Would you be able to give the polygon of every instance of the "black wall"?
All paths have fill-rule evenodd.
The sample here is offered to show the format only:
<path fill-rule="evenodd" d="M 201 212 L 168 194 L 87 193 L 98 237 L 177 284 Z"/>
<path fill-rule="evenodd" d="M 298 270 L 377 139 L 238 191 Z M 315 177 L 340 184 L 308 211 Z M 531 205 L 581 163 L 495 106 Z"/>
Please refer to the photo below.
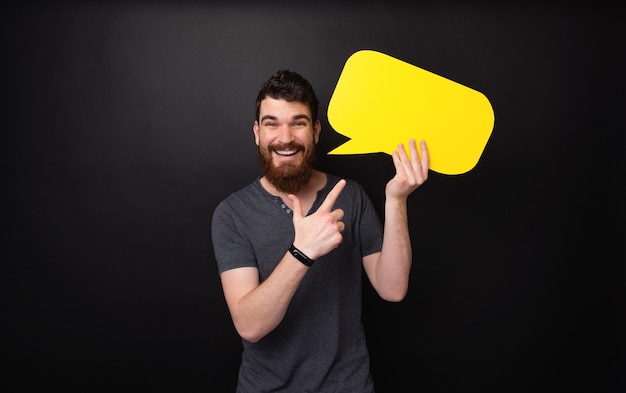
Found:
<path fill-rule="evenodd" d="M 17 392 L 59 390 L 69 392 L 114 391 L 132 387 L 138 391 L 233 392 L 241 348 L 223 299 L 210 240 L 210 215 L 221 198 L 252 181 L 259 173 L 252 129 L 255 96 L 261 83 L 280 67 L 299 71 L 313 83 L 322 102 L 323 127 L 319 164 L 322 169 L 360 181 L 382 212 L 384 186 L 394 173 L 389 155 L 331 156 L 324 154 L 345 141 L 325 120 L 327 105 L 346 59 L 361 48 L 381 51 L 482 92 L 492 103 L 496 118 L 494 131 L 477 166 L 465 175 L 447 176 L 435 173 L 410 199 L 410 223 L 415 252 L 410 291 L 404 303 L 385 304 L 366 286 L 364 316 L 378 392 L 520 392 L 575 391 L 616 392 L 625 389 L 625 220 L 624 205 L 625 14 L 616 7 L 596 2 L 575 6 L 546 2 L 473 3 L 451 2 L 361 2 L 293 4 L 287 3 L 132 2 L 17 3 L 1 5 L 2 95 L 1 116 L 4 208 L 0 298 L 2 329 L 2 391 Z"/>

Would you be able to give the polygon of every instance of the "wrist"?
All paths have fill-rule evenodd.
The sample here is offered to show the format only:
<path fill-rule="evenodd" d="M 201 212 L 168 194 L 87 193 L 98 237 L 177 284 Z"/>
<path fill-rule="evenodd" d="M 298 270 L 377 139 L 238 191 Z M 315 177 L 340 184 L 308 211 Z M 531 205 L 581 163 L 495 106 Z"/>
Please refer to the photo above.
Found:
<path fill-rule="evenodd" d="M 299 261 L 305 265 L 311 267 L 315 260 L 310 258 L 292 244 L 289 248 L 289 252 Z"/>

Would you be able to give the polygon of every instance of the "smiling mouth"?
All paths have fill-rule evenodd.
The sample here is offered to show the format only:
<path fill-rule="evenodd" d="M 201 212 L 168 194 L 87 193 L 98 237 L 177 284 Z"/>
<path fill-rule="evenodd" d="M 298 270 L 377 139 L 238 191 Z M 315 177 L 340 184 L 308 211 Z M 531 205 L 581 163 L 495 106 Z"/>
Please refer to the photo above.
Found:
<path fill-rule="evenodd" d="M 275 153 L 282 156 L 290 156 L 296 154 L 298 151 L 298 149 L 293 149 L 289 150 L 274 150 Z"/>

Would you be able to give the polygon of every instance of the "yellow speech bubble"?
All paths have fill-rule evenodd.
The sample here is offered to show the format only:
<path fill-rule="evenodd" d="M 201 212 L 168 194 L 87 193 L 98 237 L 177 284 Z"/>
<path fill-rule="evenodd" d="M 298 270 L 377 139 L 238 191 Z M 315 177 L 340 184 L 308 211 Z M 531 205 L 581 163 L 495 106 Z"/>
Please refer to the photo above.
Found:
<path fill-rule="evenodd" d="M 376 153 L 381 152 L 389 154 L 401 143 L 407 143 L 410 138 L 426 140 L 429 149 L 430 169 L 439 173 L 452 175 L 466 173 L 476 165 L 486 145 L 494 126 L 494 111 L 488 99 L 482 93 L 430 72 L 382 53 L 370 50 L 361 50 L 351 55 L 346 62 L 329 103 L 328 112 L 328 121 L 337 132 L 352 139 L 328 153 L 335 155 Z"/>

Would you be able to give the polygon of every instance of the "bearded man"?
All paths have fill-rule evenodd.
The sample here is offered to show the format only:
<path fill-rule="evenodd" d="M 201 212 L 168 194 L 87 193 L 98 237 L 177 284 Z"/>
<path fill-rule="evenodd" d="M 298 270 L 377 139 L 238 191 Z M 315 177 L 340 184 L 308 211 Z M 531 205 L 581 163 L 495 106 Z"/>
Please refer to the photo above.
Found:
<path fill-rule="evenodd" d="M 253 128 L 262 174 L 249 185 L 231 194 L 218 205 L 212 216 L 212 237 L 215 256 L 225 298 L 235 329 L 242 339 L 243 350 L 236 392 L 339 392 L 368 393 L 375 392 L 361 314 L 362 277 L 363 271 L 380 297 L 391 302 L 401 302 L 407 293 L 413 255 L 408 229 L 407 197 L 427 180 L 429 167 L 428 153 L 425 142 L 421 141 L 419 155 L 415 140 L 409 140 L 409 155 L 402 143 L 392 154 L 396 174 L 385 186 L 384 223 L 380 220 L 369 197 L 359 183 L 314 169 L 321 124 L 318 115 L 319 102 L 310 83 L 298 73 L 281 69 L 262 85 L 256 100 L 256 117 Z"/>

